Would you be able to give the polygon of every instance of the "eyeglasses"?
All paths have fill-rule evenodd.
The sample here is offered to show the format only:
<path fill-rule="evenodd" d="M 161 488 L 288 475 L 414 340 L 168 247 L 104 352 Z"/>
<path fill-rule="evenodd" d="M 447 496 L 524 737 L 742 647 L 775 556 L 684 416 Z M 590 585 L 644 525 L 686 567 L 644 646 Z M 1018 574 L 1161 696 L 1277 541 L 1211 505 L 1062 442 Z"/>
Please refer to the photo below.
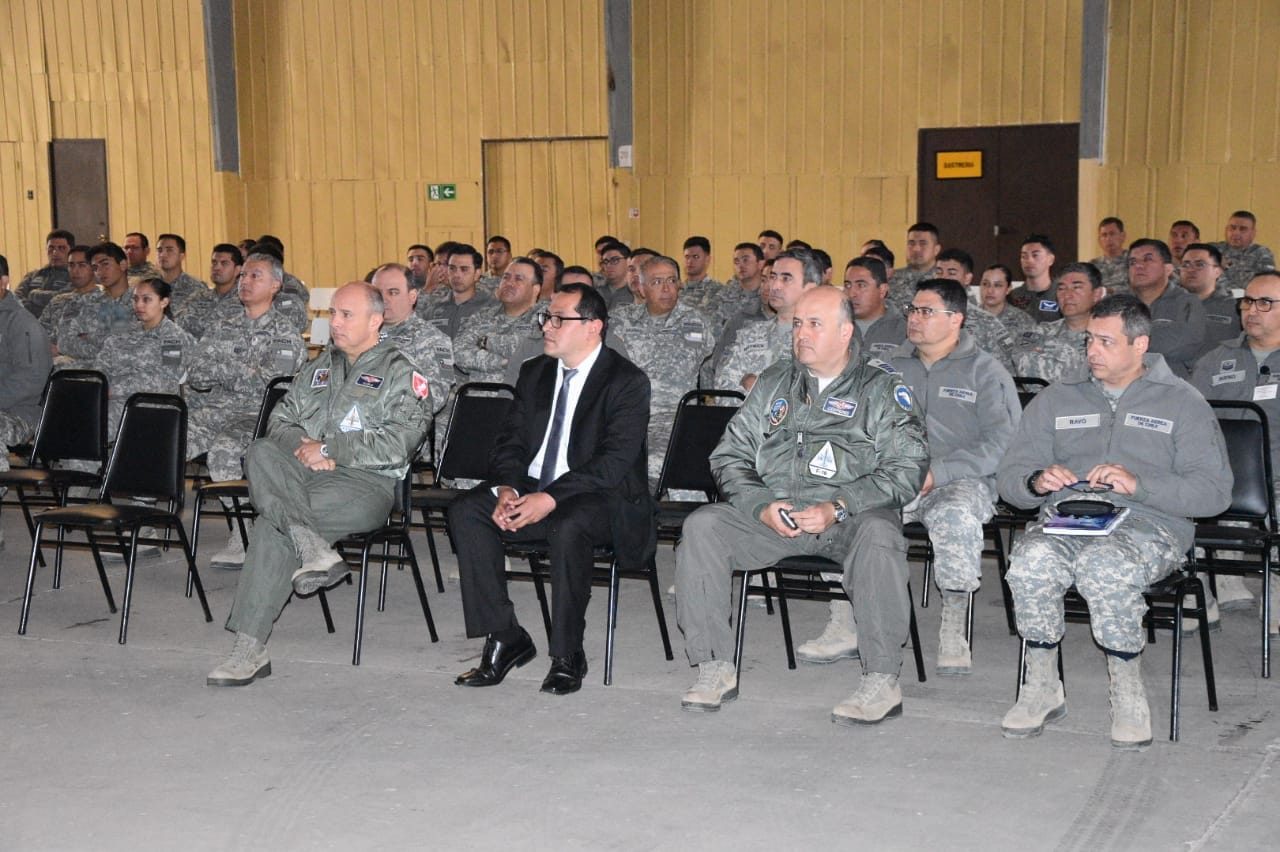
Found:
<path fill-rule="evenodd" d="M 951 315 L 958 312 L 952 310 L 936 309 L 931 307 L 923 306 L 908 305 L 903 308 L 904 314 L 909 317 L 913 315 L 918 315 L 927 320 L 937 314 Z"/>
<path fill-rule="evenodd" d="M 677 277 L 654 277 L 648 278 L 645 282 L 645 286 L 660 287 L 667 286 L 674 287 L 678 287 L 681 280 Z"/>
<path fill-rule="evenodd" d="M 1184 261 L 1180 264 L 1182 269 L 1188 270 L 1193 269 L 1197 269 L 1201 270 L 1217 265 L 1206 261 L 1199 260 L 1195 261 Z"/>
<path fill-rule="evenodd" d="M 537 313 L 534 318 L 539 327 L 544 328 L 548 326 L 554 329 L 560 329 L 565 321 L 576 321 L 585 322 L 590 321 L 594 318 L 582 317 L 574 317 L 559 315 L 544 311 Z"/>
<path fill-rule="evenodd" d="M 1258 298 L 1245 296 L 1238 300 L 1238 304 L 1241 312 L 1246 312 L 1252 307 L 1256 307 L 1257 311 L 1262 312 L 1267 312 L 1271 311 L 1276 303 L 1280 300 L 1263 297 Z"/>
<path fill-rule="evenodd" d="M 611 257 L 602 258 L 602 264 L 606 266 L 611 266 L 617 264 L 625 259 L 621 256 L 615 256 Z"/>
<path fill-rule="evenodd" d="M 1090 484 L 1086 479 L 1075 482 L 1066 484 L 1066 488 L 1080 493 L 1093 494 L 1110 492 L 1114 489 L 1114 485 L 1107 483 Z"/>

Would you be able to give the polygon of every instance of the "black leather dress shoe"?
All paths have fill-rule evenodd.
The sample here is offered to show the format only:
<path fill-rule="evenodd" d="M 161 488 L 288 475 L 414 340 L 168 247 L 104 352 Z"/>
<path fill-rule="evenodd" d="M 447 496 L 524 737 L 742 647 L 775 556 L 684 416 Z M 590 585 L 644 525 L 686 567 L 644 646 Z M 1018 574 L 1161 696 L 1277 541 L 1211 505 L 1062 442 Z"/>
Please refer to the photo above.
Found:
<path fill-rule="evenodd" d="M 566 695 L 578 691 L 588 671 L 587 657 L 581 649 L 566 657 L 553 656 L 550 670 L 541 687 L 542 692 L 557 695 Z"/>
<path fill-rule="evenodd" d="M 511 668 L 525 665 L 536 657 L 536 648 L 529 634 L 522 627 L 520 638 L 512 642 L 502 642 L 490 635 L 486 640 L 480 665 L 458 676 L 454 682 L 458 685 L 477 687 L 494 686 L 500 684 Z"/>

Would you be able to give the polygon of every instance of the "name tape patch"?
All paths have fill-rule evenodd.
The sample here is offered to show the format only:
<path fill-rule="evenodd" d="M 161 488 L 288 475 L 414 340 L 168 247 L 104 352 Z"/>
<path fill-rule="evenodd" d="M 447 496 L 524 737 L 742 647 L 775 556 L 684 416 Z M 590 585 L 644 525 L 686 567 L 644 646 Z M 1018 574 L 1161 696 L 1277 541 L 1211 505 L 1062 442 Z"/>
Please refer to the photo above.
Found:
<path fill-rule="evenodd" d="M 974 390 L 965 388 L 945 387 L 939 388 L 939 397 L 943 399 L 951 399 L 971 403 L 977 403 L 977 394 Z"/>
<path fill-rule="evenodd" d="M 366 387 L 374 389 L 380 389 L 384 382 L 383 377 L 368 373 L 364 373 L 359 376 L 355 383 L 358 386 Z"/>
<path fill-rule="evenodd" d="M 854 401 L 832 397 L 828 397 L 825 401 L 823 407 L 823 411 L 847 418 L 853 417 L 857 409 L 858 403 Z"/>
<path fill-rule="evenodd" d="M 1174 423 L 1170 420 L 1133 413 L 1127 413 L 1123 424 L 1126 426 L 1155 431 L 1166 434 L 1171 434 Z"/>
<path fill-rule="evenodd" d="M 1227 383 L 1235 383 L 1242 382 L 1246 374 L 1244 370 L 1235 370 L 1237 371 L 1225 372 L 1216 374 L 1211 377 L 1211 385 L 1215 387 Z"/>
<path fill-rule="evenodd" d="M 1100 426 L 1100 414 L 1096 413 L 1090 414 L 1064 416 L 1055 418 L 1055 429 L 1060 430 L 1086 428 L 1096 427 Z"/>

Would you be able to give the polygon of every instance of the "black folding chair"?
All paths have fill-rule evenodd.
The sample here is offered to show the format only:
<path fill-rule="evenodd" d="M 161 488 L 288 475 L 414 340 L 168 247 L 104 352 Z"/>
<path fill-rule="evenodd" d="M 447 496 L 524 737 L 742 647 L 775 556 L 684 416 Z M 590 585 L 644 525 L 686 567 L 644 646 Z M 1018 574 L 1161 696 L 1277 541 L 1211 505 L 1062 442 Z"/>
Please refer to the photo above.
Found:
<path fill-rule="evenodd" d="M 1262 576 L 1261 677 L 1269 678 L 1271 669 L 1269 629 L 1273 605 L 1269 579 L 1274 568 L 1271 555 L 1272 547 L 1280 543 L 1280 531 L 1277 526 L 1269 424 L 1265 411 L 1254 402 L 1210 400 L 1210 404 L 1217 414 L 1226 444 L 1234 482 L 1231 503 L 1226 511 L 1215 517 L 1197 520 L 1194 547 L 1203 550 L 1205 556 L 1192 556 L 1194 571 L 1209 573 L 1211 579 L 1217 574 Z M 1250 561 L 1223 557 L 1223 551 L 1236 551 L 1254 558 Z"/>
<path fill-rule="evenodd" d="M 380 558 L 382 565 L 379 587 L 377 611 L 385 611 L 385 605 L 389 563 L 393 562 L 402 567 L 405 563 L 410 566 L 423 614 L 433 643 L 439 640 L 410 535 L 412 508 L 410 495 L 412 486 L 413 470 L 411 466 L 396 488 L 395 501 L 386 523 L 382 526 L 366 533 L 352 534 L 334 545 L 344 557 L 358 565 L 360 579 L 357 600 L 352 665 L 360 665 L 370 557 L 374 548 L 381 546 Z M 322 588 L 318 593 L 328 632 L 335 631 L 325 592 Z M 357 564 L 353 558 L 355 549 L 359 552 Z"/>
<path fill-rule="evenodd" d="M 197 485 L 193 497 L 194 508 L 191 537 L 193 554 L 198 553 L 200 537 L 200 520 L 205 515 L 225 518 L 229 530 L 234 530 L 237 525 L 244 547 L 248 547 L 248 534 L 245 521 L 256 517 L 256 512 L 249 503 L 249 490 L 246 478 L 222 482 L 204 482 Z M 292 376 L 274 377 L 265 389 L 255 425 L 254 439 L 264 437 L 268 429 L 271 414 L 275 407 L 287 394 L 291 386 Z M 203 506 L 206 500 L 218 500 L 218 508 L 203 512 Z M 221 501 L 230 501 L 230 507 Z"/>
<path fill-rule="evenodd" d="M 103 373 L 91 370 L 60 370 L 51 374 L 45 385 L 41 414 L 28 460 L 28 466 L 0 472 L 0 487 L 13 488 L 14 498 L 4 500 L 2 504 L 20 506 L 32 541 L 36 538 L 32 509 L 67 505 L 70 488 L 81 487 L 97 490 L 102 484 L 102 469 L 107 457 L 108 380 Z M 54 468 L 53 463 L 69 461 L 90 462 L 98 467 L 92 472 Z M 36 551 L 40 566 L 45 565 L 42 552 Z"/>
<path fill-rule="evenodd" d="M 181 398 L 173 395 L 137 393 L 126 402 L 117 438 L 100 491 L 99 503 L 51 509 L 37 516 L 18 634 L 26 633 L 39 550 L 44 528 L 52 526 L 57 528 L 57 539 L 43 543 L 55 545 L 55 579 L 60 576 L 65 530 L 84 529 L 111 613 L 117 611 L 103 564 L 95 531 L 108 531 L 114 536 L 127 564 L 119 643 L 125 644 L 139 543 L 167 546 L 166 539 L 139 537 L 142 526 L 160 526 L 176 532 L 188 565 L 185 596 L 190 597 L 193 588 L 197 591 L 206 622 L 213 621 L 180 514 L 185 492 L 186 407 Z M 149 505 L 110 502 L 128 497 L 156 501 Z M 129 532 L 129 542 L 125 544 L 124 533 Z"/>
<path fill-rule="evenodd" d="M 730 420 L 736 413 L 744 395 L 735 390 L 694 390 L 683 396 L 676 411 L 671 436 L 655 492 L 659 541 L 678 543 L 681 537 L 683 524 L 690 514 L 705 503 L 697 501 L 661 499 L 673 490 L 702 491 L 709 502 L 718 500 L 717 487 L 709 466 L 709 456 L 719 442 Z M 715 401 L 727 402 L 734 401 L 735 405 L 711 404 Z"/>
<path fill-rule="evenodd" d="M 453 413 L 447 428 L 444 447 L 437 467 L 435 485 L 425 488 L 415 487 L 412 492 L 412 508 L 420 510 L 438 590 L 444 592 L 444 584 L 433 532 L 440 529 L 448 535 L 446 520 L 448 507 L 464 490 L 446 486 L 443 482 L 461 479 L 485 480 L 489 475 L 491 453 L 514 397 L 515 389 L 505 383 L 465 383 L 458 388 Z"/>

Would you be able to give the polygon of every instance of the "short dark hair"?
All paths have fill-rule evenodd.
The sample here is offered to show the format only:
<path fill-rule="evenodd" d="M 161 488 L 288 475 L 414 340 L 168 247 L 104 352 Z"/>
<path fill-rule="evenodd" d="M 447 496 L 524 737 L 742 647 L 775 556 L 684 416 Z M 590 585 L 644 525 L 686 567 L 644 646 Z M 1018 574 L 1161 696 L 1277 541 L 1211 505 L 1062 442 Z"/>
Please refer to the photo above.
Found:
<path fill-rule="evenodd" d="M 975 267 L 973 258 L 969 253 L 961 249 L 955 248 L 951 248 L 940 252 L 936 262 L 949 261 L 954 261 L 960 263 L 970 275 L 973 273 Z"/>
<path fill-rule="evenodd" d="M 711 252 L 711 244 L 708 238 L 701 236 L 692 236 L 684 241 L 682 249 L 686 250 L 693 248 L 700 248 L 709 255 Z"/>
<path fill-rule="evenodd" d="M 406 250 L 406 254 L 416 249 L 419 249 L 423 251 L 427 254 L 429 261 L 434 261 L 435 253 L 429 246 L 422 244 L 412 244 Z"/>
<path fill-rule="evenodd" d="M 1083 274 L 1088 278 L 1092 290 L 1100 289 L 1103 285 L 1103 280 L 1099 269 L 1092 262 L 1072 262 L 1064 266 L 1053 279 L 1055 284 L 1060 282 L 1063 276 L 1070 273 Z"/>
<path fill-rule="evenodd" d="M 1115 225 L 1121 232 L 1125 232 L 1125 226 L 1123 222 L 1120 218 L 1113 216 L 1109 216 L 1102 219 L 1099 223 L 1098 228 L 1099 230 L 1108 225 Z"/>
<path fill-rule="evenodd" d="M 253 244 L 248 250 L 246 256 L 246 260 L 252 259 L 252 255 L 265 255 L 270 257 L 283 266 L 284 259 L 282 250 L 274 242 L 268 241 L 260 241 Z"/>
<path fill-rule="evenodd" d="M 561 286 L 560 293 L 575 293 L 579 295 L 579 301 L 576 307 L 580 316 L 587 319 L 597 319 L 602 322 L 601 337 L 603 338 L 607 331 L 609 318 L 607 302 L 595 287 L 575 282 Z"/>
<path fill-rule="evenodd" d="M 483 267 L 484 259 L 482 254 L 472 245 L 463 243 L 455 243 L 451 251 L 447 252 L 450 258 L 461 254 L 470 256 L 476 269 L 480 269 Z"/>
<path fill-rule="evenodd" d="M 69 245 L 76 245 L 76 240 L 74 234 L 68 230 L 62 229 L 57 229 L 50 231 L 46 238 L 46 243 L 55 239 L 65 239 Z"/>
<path fill-rule="evenodd" d="M 9 275 L 9 266 L 7 258 L 3 255 L 0 255 L 0 277 L 7 276 Z"/>
<path fill-rule="evenodd" d="M 939 296 L 947 310 L 953 311 L 967 318 L 968 299 L 964 286 L 959 282 L 949 278 L 930 278 L 919 282 L 916 287 L 916 293 L 933 292 Z"/>
<path fill-rule="evenodd" d="M 1198 250 L 1208 252 L 1215 264 L 1222 266 L 1222 253 L 1214 244 L 1197 242 L 1187 245 L 1184 251 L 1184 258 L 1187 251 Z"/>
<path fill-rule="evenodd" d="M 173 240 L 177 244 L 180 251 L 185 254 L 187 250 L 186 240 L 180 235 L 169 233 L 162 233 L 157 238 L 157 244 L 167 239 Z"/>
<path fill-rule="evenodd" d="M 935 238 L 940 240 L 940 236 L 938 228 L 934 224 L 927 222 L 916 222 L 906 229 L 908 233 L 915 232 L 924 232 L 931 233 Z"/>
<path fill-rule="evenodd" d="M 562 281 L 568 274 L 575 274 L 584 276 L 590 279 L 593 278 L 592 272 L 584 266 L 575 264 L 564 267 L 559 276 Z"/>
<path fill-rule="evenodd" d="M 765 229 L 760 232 L 757 237 L 758 240 L 766 237 L 776 239 L 781 245 L 784 241 L 782 236 L 778 231 L 771 229 Z"/>
<path fill-rule="evenodd" d="M 558 285 L 565 268 L 564 260 L 558 255 L 553 252 L 543 250 L 536 260 L 549 259 L 552 263 L 554 270 L 554 279 L 553 284 Z"/>
<path fill-rule="evenodd" d="M 794 238 L 784 245 L 786 249 L 797 249 L 812 250 L 811 244 L 799 238 Z"/>
<path fill-rule="evenodd" d="M 793 248 L 781 251 L 775 259 L 775 266 L 777 260 L 790 259 L 796 260 L 802 264 L 802 281 L 818 285 L 822 284 L 823 270 L 815 253 L 811 249 L 797 248 Z"/>
<path fill-rule="evenodd" d="M 594 246 L 598 254 L 601 251 L 600 247 L 604 244 L 612 242 L 621 242 L 617 238 L 611 235 L 605 234 L 596 239 Z"/>
<path fill-rule="evenodd" d="M 451 255 L 461 244 L 453 240 L 447 240 L 439 243 L 434 252 L 433 261 L 437 258 L 446 258 Z"/>
<path fill-rule="evenodd" d="M 998 271 L 1004 275 L 1006 283 L 1011 285 L 1013 280 L 1013 274 L 1011 269 L 1005 265 L 998 262 L 987 267 L 983 272 Z"/>
<path fill-rule="evenodd" d="M 824 274 L 833 268 L 833 263 L 829 253 L 819 248 L 814 248 L 812 251 L 818 263 L 820 268 Z"/>
<path fill-rule="evenodd" d="M 1180 227 L 1189 227 L 1194 233 L 1197 240 L 1200 238 L 1200 231 L 1197 225 L 1192 221 L 1184 219 L 1179 219 L 1172 223 L 1170 230 Z"/>
<path fill-rule="evenodd" d="M 893 267 L 896 259 L 894 254 L 888 247 L 883 245 L 880 241 L 875 241 L 876 244 L 872 245 L 864 251 L 863 256 L 877 258 L 885 265 L 886 269 Z"/>
<path fill-rule="evenodd" d="M 1247 210 L 1237 210 L 1232 213 L 1229 218 L 1244 218 L 1249 220 L 1252 224 L 1256 225 L 1256 216 L 1251 212 Z"/>
<path fill-rule="evenodd" d="M 868 255 L 863 255 L 849 261 L 846 265 L 845 270 L 856 267 L 864 269 L 880 284 L 888 284 L 888 278 L 886 266 L 879 258 Z"/>
<path fill-rule="evenodd" d="M 238 246 L 228 243 L 218 243 L 213 248 L 211 254 L 216 254 L 223 253 L 231 255 L 233 261 L 236 266 L 243 266 L 243 254 Z"/>
<path fill-rule="evenodd" d="M 517 265 L 525 265 L 531 267 L 533 271 L 534 280 L 541 285 L 543 276 L 543 271 L 541 266 L 533 258 L 522 255 L 513 257 L 508 267 L 508 269 Z"/>
<path fill-rule="evenodd" d="M 282 240 L 277 236 L 270 234 L 262 234 L 256 241 L 256 243 L 269 243 L 275 246 L 278 250 L 283 261 L 285 250 L 285 246 Z"/>
<path fill-rule="evenodd" d="M 615 251 L 621 253 L 624 258 L 631 258 L 632 252 L 627 246 L 620 242 L 615 241 L 605 245 L 599 249 L 599 254 L 602 258 L 606 252 Z"/>
<path fill-rule="evenodd" d="M 1056 255 L 1056 251 L 1052 240 L 1046 234 L 1031 233 L 1021 242 L 1020 247 L 1024 247 L 1033 244 L 1039 244 L 1050 253 Z"/>
<path fill-rule="evenodd" d="M 148 277 L 138 282 L 134 285 L 135 293 L 138 286 L 150 286 L 156 294 L 159 299 L 171 299 L 172 295 L 172 286 L 160 277 Z"/>
<path fill-rule="evenodd" d="M 489 244 L 496 243 L 502 244 L 509 252 L 511 249 L 511 243 L 506 237 L 499 235 L 495 235 L 488 238 L 486 242 L 486 248 Z"/>
<path fill-rule="evenodd" d="M 144 233 L 134 231 L 136 232 L 130 232 L 125 235 L 126 239 L 131 236 L 139 237 L 143 249 L 150 248 L 150 243 L 148 238 Z"/>
<path fill-rule="evenodd" d="M 1118 294 L 1105 297 L 1094 305 L 1090 312 L 1090 318 L 1104 318 L 1118 316 L 1122 319 L 1124 333 L 1131 344 L 1139 336 L 1150 336 L 1152 327 L 1151 315 L 1147 306 L 1138 298 L 1129 294 Z"/>
<path fill-rule="evenodd" d="M 84 255 L 87 261 L 93 246 L 82 244 L 74 244 L 70 249 L 68 254 L 80 253 Z"/>
<path fill-rule="evenodd" d="M 91 248 L 88 257 L 90 261 L 100 255 L 105 255 L 118 262 L 127 262 L 127 256 L 123 250 L 118 244 L 108 241 L 96 245 Z"/>
<path fill-rule="evenodd" d="M 764 260 L 764 255 L 763 251 L 757 243 L 747 242 L 741 242 L 734 246 L 734 252 L 741 251 L 749 251 L 753 253 L 758 261 Z"/>
<path fill-rule="evenodd" d="M 1130 244 L 1129 251 L 1132 252 L 1140 248 L 1149 247 L 1156 249 L 1161 256 L 1164 263 L 1168 264 L 1172 264 L 1173 258 L 1169 247 L 1164 241 L 1153 238 L 1141 238 Z"/>

